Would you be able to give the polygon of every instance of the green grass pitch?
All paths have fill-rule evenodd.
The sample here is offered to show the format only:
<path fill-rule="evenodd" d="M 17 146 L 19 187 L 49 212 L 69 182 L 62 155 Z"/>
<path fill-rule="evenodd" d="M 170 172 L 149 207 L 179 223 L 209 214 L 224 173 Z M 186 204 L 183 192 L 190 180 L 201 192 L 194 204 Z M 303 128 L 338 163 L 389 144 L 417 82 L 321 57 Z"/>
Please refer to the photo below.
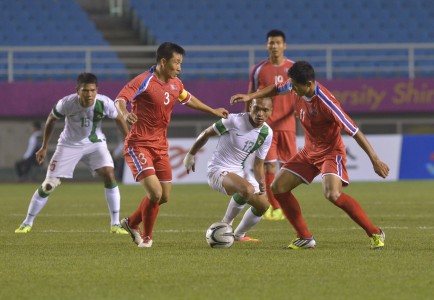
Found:
<path fill-rule="evenodd" d="M 207 185 L 174 185 L 170 202 L 161 208 L 155 227 L 153 248 L 141 249 L 135 246 L 129 236 L 109 234 L 109 217 L 102 184 L 67 181 L 56 190 L 36 220 L 30 233 L 21 235 L 13 233 L 24 218 L 31 197 L 38 184 L 0 184 L 0 283 L 0 299 L 190 299 L 432 299 L 434 292 L 434 181 L 380 182 L 376 183 L 354 182 L 345 191 L 359 201 L 375 224 L 383 228 L 387 236 L 384 251 L 369 251 L 369 237 L 339 209 L 323 198 L 320 185 L 303 186 L 295 191 L 307 223 L 317 242 L 317 249 L 305 251 L 286 251 L 281 249 L 295 236 L 287 221 L 261 221 L 249 235 L 263 240 L 260 244 L 235 243 L 230 249 L 210 249 L 205 240 L 205 231 L 210 224 L 221 219 L 229 198 L 211 190 Z M 143 195 L 142 187 L 121 185 L 122 198 L 121 217 L 128 216 L 137 206 Z"/>

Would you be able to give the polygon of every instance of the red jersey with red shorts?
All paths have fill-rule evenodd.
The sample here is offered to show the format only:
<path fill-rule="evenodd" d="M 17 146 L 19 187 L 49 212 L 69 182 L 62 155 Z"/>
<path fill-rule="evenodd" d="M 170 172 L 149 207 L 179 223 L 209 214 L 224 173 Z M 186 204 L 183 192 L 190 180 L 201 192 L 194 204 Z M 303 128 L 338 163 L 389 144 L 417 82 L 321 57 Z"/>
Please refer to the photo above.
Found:
<path fill-rule="evenodd" d="M 296 96 L 296 103 L 295 108 L 301 124 L 304 130 L 305 138 L 305 144 L 302 150 L 285 164 L 283 168 L 295 174 L 303 179 L 306 183 L 310 183 L 319 173 L 323 176 L 327 174 L 333 174 L 339 176 L 345 186 L 349 183 L 349 177 L 345 166 L 346 160 L 346 150 L 341 135 L 341 128 L 351 136 L 355 135 L 359 129 L 352 119 L 343 111 L 340 104 L 331 92 L 319 83 L 316 83 L 315 92 L 314 96 L 311 98 Z M 290 81 L 276 85 L 279 94 L 284 94 L 288 93 L 295 94 L 292 90 L 292 85 Z"/>
<path fill-rule="evenodd" d="M 191 99 L 191 95 L 185 90 L 180 79 L 176 78 L 170 79 L 166 82 L 161 81 L 154 74 L 155 66 L 148 71 L 139 75 L 126 84 L 115 99 L 121 99 L 131 104 L 131 112 L 137 116 L 137 122 L 132 125 L 128 134 L 125 140 L 124 151 L 124 157 L 129 166 L 136 181 L 139 181 L 148 176 L 155 174 L 161 182 L 170 182 L 172 179 L 172 173 L 168 153 L 167 129 L 170 122 L 171 116 L 175 103 L 178 102 L 185 104 Z"/>
<path fill-rule="evenodd" d="M 278 95 L 273 97 L 273 110 L 271 115 L 267 120 L 267 122 L 273 130 L 273 141 L 269 151 L 265 160 L 269 162 L 274 161 L 286 162 L 297 152 L 296 141 L 296 122 L 294 113 L 295 105 L 295 95 L 292 93 L 284 95 Z M 273 65 L 269 59 L 263 60 L 252 67 L 250 74 L 249 91 L 256 91 L 264 88 L 270 85 L 282 83 L 288 80 L 287 72 L 294 62 L 286 58 L 280 65 Z"/>

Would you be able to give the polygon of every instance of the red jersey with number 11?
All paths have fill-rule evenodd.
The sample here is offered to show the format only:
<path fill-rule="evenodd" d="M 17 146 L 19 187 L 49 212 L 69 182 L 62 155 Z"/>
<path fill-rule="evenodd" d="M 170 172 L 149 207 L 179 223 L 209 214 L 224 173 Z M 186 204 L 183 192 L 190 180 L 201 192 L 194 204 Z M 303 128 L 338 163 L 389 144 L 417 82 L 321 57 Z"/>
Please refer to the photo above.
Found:
<path fill-rule="evenodd" d="M 317 82 L 314 96 L 311 98 L 297 96 L 295 105 L 297 114 L 304 131 L 305 139 L 305 143 L 304 147 L 311 158 L 320 158 L 326 155 L 335 154 L 345 155 L 345 146 L 342 140 L 341 133 L 341 129 L 345 130 L 350 136 L 354 136 L 359 129 L 352 119 L 343 111 L 340 104 L 331 92 Z M 287 82 L 276 85 L 279 94 L 295 93 L 292 89 L 292 85 L 289 79 Z"/>

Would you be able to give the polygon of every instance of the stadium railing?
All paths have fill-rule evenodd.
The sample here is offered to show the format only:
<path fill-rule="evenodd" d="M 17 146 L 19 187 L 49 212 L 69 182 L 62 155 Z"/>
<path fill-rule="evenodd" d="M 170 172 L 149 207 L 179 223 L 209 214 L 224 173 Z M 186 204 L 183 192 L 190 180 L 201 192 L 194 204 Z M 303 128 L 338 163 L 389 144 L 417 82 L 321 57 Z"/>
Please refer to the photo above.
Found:
<path fill-rule="evenodd" d="M 85 71 L 97 73 L 101 79 L 125 79 L 136 75 L 155 63 L 154 54 L 158 46 L 77 46 L 29 47 L 21 46 L 19 47 L 0 47 L 0 80 L 11 82 L 21 80 L 74 79 L 77 73 Z M 410 78 L 434 76 L 434 43 L 418 43 L 416 44 L 322 44 L 288 45 L 286 53 L 291 60 L 308 60 L 314 65 L 318 78 L 332 79 L 343 78 L 384 78 L 403 77 Z M 249 68 L 258 61 L 268 57 L 263 45 L 217 46 L 188 46 L 184 46 L 187 52 L 183 65 L 182 78 L 187 79 L 246 78 Z M 117 52 L 117 57 L 109 54 Z M 71 53 L 75 53 L 74 58 L 71 58 Z M 121 56 L 122 64 L 118 63 Z"/>

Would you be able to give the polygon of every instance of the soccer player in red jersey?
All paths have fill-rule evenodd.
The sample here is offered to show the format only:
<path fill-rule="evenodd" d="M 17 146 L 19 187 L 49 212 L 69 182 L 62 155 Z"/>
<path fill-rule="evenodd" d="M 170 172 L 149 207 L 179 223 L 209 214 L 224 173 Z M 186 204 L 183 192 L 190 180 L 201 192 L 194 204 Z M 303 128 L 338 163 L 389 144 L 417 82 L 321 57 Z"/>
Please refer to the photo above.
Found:
<path fill-rule="evenodd" d="M 296 154 L 297 150 L 296 143 L 296 122 L 294 110 L 295 100 L 295 94 L 291 93 L 284 95 L 277 95 L 273 97 L 273 112 L 267 121 L 274 133 L 272 144 L 265 160 L 265 173 L 267 197 L 271 205 L 268 211 L 264 214 L 263 218 L 270 220 L 283 220 L 284 216 L 278 202 L 271 191 L 271 184 L 274 180 L 277 166 L 283 164 Z M 277 84 L 285 82 L 288 78 L 287 71 L 295 63 L 284 56 L 284 52 L 286 48 L 286 38 L 284 32 L 274 29 L 267 33 L 267 42 L 266 46 L 269 54 L 268 58 L 259 62 L 252 67 L 250 74 L 249 94 L 273 84 Z M 246 111 L 249 111 L 249 103 L 246 103 Z"/>
<path fill-rule="evenodd" d="M 130 131 L 125 140 L 124 153 L 125 161 L 129 166 L 135 180 L 143 185 L 146 194 L 136 211 L 129 217 L 122 220 L 121 224 L 130 234 L 136 244 L 140 247 L 151 247 L 153 227 L 161 204 L 168 202 L 171 189 L 172 173 L 168 153 L 167 130 L 175 103 L 179 102 L 194 109 L 207 112 L 219 118 L 227 118 L 228 110 L 221 108 L 213 109 L 205 104 L 185 90 L 181 81 L 178 77 L 185 52 L 181 46 L 167 41 L 158 47 L 156 55 L 157 65 L 133 79 L 123 87 L 116 99 L 116 104 L 125 119 L 131 126 Z M 131 113 L 126 108 L 126 102 L 131 103 Z M 138 226 L 142 222 L 143 229 L 142 234 Z"/>
<path fill-rule="evenodd" d="M 313 68 L 307 61 L 298 61 L 287 71 L 290 79 L 283 83 L 271 85 L 259 91 L 248 94 L 238 94 L 231 97 L 230 103 L 245 102 L 255 98 L 267 97 L 279 94 L 293 93 L 297 95 L 295 109 L 305 133 L 305 144 L 303 149 L 283 165 L 271 187 L 272 191 L 279 202 L 284 213 L 297 233 L 297 237 L 285 249 L 307 249 L 315 247 L 316 243 L 306 225 L 298 202 L 292 193 L 293 189 L 303 183 L 310 184 L 317 175 L 322 174 L 322 182 L 324 197 L 343 210 L 361 227 L 365 230 L 371 241 L 371 249 L 380 250 L 384 247 L 385 234 L 380 228 L 372 224 L 370 220 L 358 202 L 350 196 L 342 192 L 342 187 L 349 184 L 349 177 L 345 166 L 346 160 L 346 153 L 341 134 L 341 128 L 354 138 L 371 160 L 374 170 L 380 177 L 387 178 L 390 168 L 377 155 L 365 136 L 349 116 L 342 109 L 339 103 L 330 91 L 315 80 L 315 73 Z"/>

